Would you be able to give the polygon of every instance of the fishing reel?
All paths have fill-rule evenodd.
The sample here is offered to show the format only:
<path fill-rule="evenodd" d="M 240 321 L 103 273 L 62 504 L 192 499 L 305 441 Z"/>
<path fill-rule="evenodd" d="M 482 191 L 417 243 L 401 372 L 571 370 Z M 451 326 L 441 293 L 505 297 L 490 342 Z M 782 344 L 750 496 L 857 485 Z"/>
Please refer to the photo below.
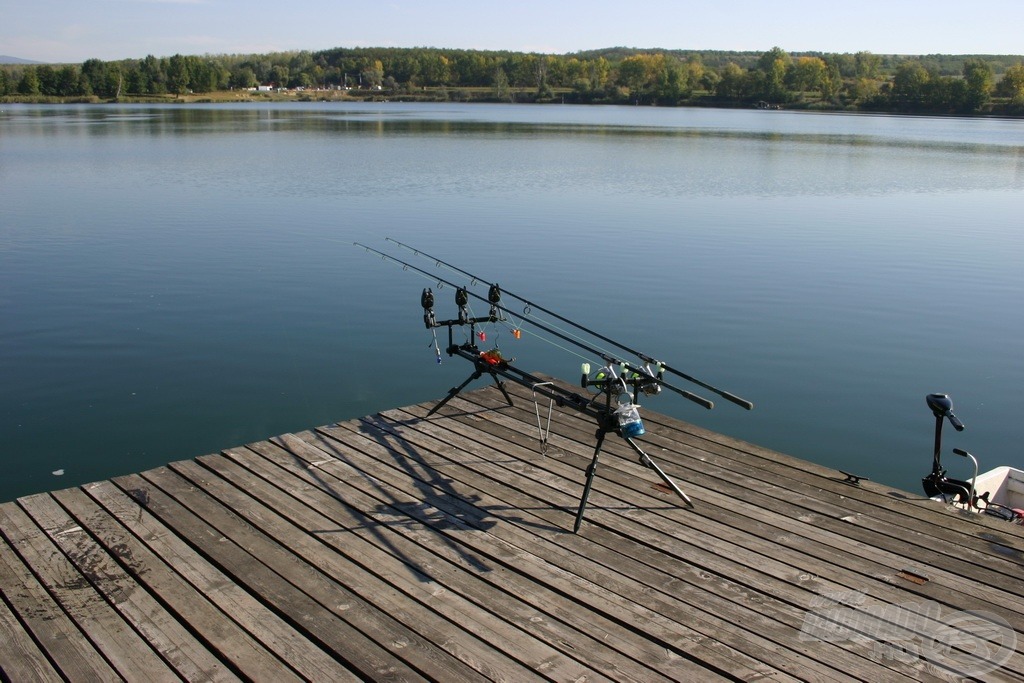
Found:
<path fill-rule="evenodd" d="M 664 373 L 664 366 L 658 362 L 656 371 L 651 368 L 649 363 L 638 369 L 629 368 L 621 363 L 619 373 L 610 365 L 601 367 L 591 379 L 590 372 L 590 363 L 583 363 L 582 368 L 581 386 L 586 389 L 598 388 L 596 393 L 602 393 L 611 389 L 622 389 L 618 393 L 629 394 L 634 402 L 640 392 L 649 397 L 661 393 Z"/>
<path fill-rule="evenodd" d="M 656 363 L 657 371 L 652 370 L 649 362 L 641 368 L 642 372 L 633 372 L 630 381 L 644 394 L 648 396 L 658 395 L 662 390 L 662 385 L 664 374 L 664 365 L 660 363 Z"/>
<path fill-rule="evenodd" d="M 581 386 L 589 391 L 596 388 L 596 395 L 606 395 L 606 411 L 604 415 L 605 429 L 616 431 L 626 439 L 643 435 L 645 430 L 638 410 L 640 406 L 635 402 L 638 386 L 635 380 L 627 380 L 624 374 L 620 374 L 610 365 L 602 367 L 591 378 L 589 362 L 581 365 Z M 612 398 L 614 394 L 617 408 L 612 409 Z M 632 394 L 630 390 L 631 384 L 633 388 Z"/>

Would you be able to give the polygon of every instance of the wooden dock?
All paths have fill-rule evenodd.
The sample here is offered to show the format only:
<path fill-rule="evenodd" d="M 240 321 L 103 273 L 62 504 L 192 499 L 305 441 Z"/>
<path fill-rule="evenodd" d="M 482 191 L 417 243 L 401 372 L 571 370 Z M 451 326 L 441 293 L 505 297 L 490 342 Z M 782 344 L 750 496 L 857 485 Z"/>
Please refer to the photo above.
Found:
<path fill-rule="evenodd" d="M 952 510 L 875 482 L 846 483 L 840 473 L 646 411 L 643 446 L 696 503 L 690 510 L 616 437 L 608 437 L 580 533 L 571 532 L 596 432 L 591 418 L 556 408 L 547 450 L 540 449 L 535 405 L 530 390 L 509 384 L 516 405 L 510 408 L 493 386 L 463 394 L 427 420 L 429 404 L 405 407 L 93 484 L 0 504 L 0 673 L 5 681 L 185 680 L 686 681 L 813 681 L 1024 680 L 1024 544 L 1024 528 Z"/>

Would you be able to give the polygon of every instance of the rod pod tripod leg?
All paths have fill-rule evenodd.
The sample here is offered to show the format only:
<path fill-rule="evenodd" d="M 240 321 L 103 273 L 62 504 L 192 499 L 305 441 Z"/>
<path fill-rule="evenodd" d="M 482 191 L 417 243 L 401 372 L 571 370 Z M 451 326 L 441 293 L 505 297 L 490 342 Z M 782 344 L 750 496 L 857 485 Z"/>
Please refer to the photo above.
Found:
<path fill-rule="evenodd" d="M 574 525 L 574 533 L 578 533 L 581 524 L 596 472 L 600 453 L 607 430 L 600 428 L 597 433 L 597 440 L 592 460 L 586 471 L 586 481 L 579 505 Z"/>
<path fill-rule="evenodd" d="M 510 406 L 514 405 L 511 397 L 508 393 L 503 383 L 498 379 L 498 375 L 492 370 L 489 369 L 485 370 L 478 368 L 460 385 L 449 390 L 448 395 L 426 413 L 428 418 L 446 404 L 471 382 L 481 377 L 486 372 L 491 375 L 494 380 L 495 384 L 501 392 Z"/>
<path fill-rule="evenodd" d="M 608 430 L 602 427 L 598 429 L 596 446 L 592 460 L 586 471 L 586 480 L 574 524 L 574 533 L 577 533 L 581 525 L 595 476 L 603 443 Z M 665 484 L 671 488 L 686 504 L 691 510 L 695 507 L 692 501 L 672 479 L 658 466 L 656 462 L 629 437 L 624 437 L 628 444 L 640 457 L 640 464 L 654 470 Z"/>
<path fill-rule="evenodd" d="M 693 509 L 695 507 L 691 500 L 681 489 L 657 464 L 652 458 L 641 449 L 630 437 L 624 438 L 640 457 L 640 464 L 654 470 L 666 485 L 670 487 L 681 498 L 682 498 L 689 508 Z"/>

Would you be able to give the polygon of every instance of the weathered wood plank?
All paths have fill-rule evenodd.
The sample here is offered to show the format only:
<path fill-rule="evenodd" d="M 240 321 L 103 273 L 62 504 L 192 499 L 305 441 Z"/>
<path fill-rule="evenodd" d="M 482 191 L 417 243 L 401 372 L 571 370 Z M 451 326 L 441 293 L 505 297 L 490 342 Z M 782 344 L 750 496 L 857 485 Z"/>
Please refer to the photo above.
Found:
<path fill-rule="evenodd" d="M 231 512 L 165 467 L 146 472 L 144 477 L 121 478 L 114 481 L 123 487 L 147 492 L 146 508 L 165 524 L 202 549 L 207 558 L 236 583 L 258 595 L 292 626 L 329 651 L 345 653 L 347 664 L 364 676 L 384 680 L 423 680 L 421 676 L 392 654 L 382 649 L 336 616 L 335 612 L 344 611 L 343 602 L 327 607 L 303 590 L 305 580 L 314 580 L 315 574 L 306 568 L 286 558 L 281 568 L 286 574 L 280 574 L 263 561 L 270 556 L 279 556 L 273 541 L 258 534 Z"/>
<path fill-rule="evenodd" d="M 484 418 L 485 414 L 478 410 L 469 409 L 456 412 L 453 407 L 453 413 L 461 419 L 470 420 L 479 420 Z M 495 399 L 492 407 L 498 407 L 499 402 Z M 504 408 L 500 412 L 505 413 L 510 409 Z M 454 401 L 452 403 L 457 406 L 458 402 Z M 534 419 L 531 414 L 528 419 Z M 1013 611 L 1008 612 L 1012 617 Z M 965 603 L 968 605 L 973 604 L 970 602 Z M 505 405 L 502 401 L 500 405 Z M 720 535 L 716 532 L 715 536 Z M 524 421 L 528 418 L 524 417 Z M 961 607 L 964 605 L 961 602 Z M 475 428 L 477 425 L 473 424 Z M 410 409 L 404 409 L 407 411 Z"/>
<path fill-rule="evenodd" d="M 0 580 L 5 598 L 50 659 L 54 662 L 56 669 L 72 680 L 121 681 L 120 677 L 64 612 L 16 555 L 11 547 L 5 543 L 0 545 Z M 7 533 L 9 520 L 0 518 L 0 527 Z"/>
<path fill-rule="evenodd" d="M 704 618 L 711 622 L 707 627 L 707 631 L 719 634 L 715 637 L 726 642 L 734 642 L 729 639 L 736 633 L 740 639 L 750 639 L 750 625 L 745 629 L 728 628 L 722 628 L 723 624 L 716 623 L 717 615 L 704 614 Z M 676 606 L 656 603 L 653 605 L 657 611 L 664 614 L 681 613 L 687 614 L 687 620 L 692 626 L 694 615 L 692 608 L 696 605 L 680 605 Z M 545 507 L 536 500 L 528 501 L 522 500 L 518 501 L 514 500 L 506 506 L 518 510 L 539 510 Z M 574 553 L 572 558 L 566 561 L 566 565 L 574 568 L 574 571 L 579 571 L 580 557 L 590 557 L 593 548 L 588 548 L 584 550 L 578 550 Z M 764 657 L 770 659 L 777 667 L 784 658 L 774 643 L 765 652 Z M 418 458 L 423 459 L 428 457 L 425 450 L 417 448 L 419 441 L 414 446 L 411 442 L 403 447 L 410 452 L 415 448 Z M 455 472 L 451 468 L 451 463 L 443 464 L 433 464 L 436 469 L 450 475 Z M 808 662 L 804 661 L 793 666 L 801 671 L 801 675 L 806 676 L 812 667 L 808 666 Z M 614 578 L 606 575 L 598 579 L 601 585 L 607 587 L 615 585 Z M 771 631 L 771 627 L 766 624 L 758 624 L 757 632 Z M 562 535 L 561 543 L 571 543 L 575 541 L 575 537 Z M 496 479 L 504 479 L 508 480 L 510 476 L 508 472 L 495 474 Z M 492 482 L 478 487 L 482 489 L 493 490 L 496 485 Z M 545 556 L 550 558 L 557 554 L 549 549 L 545 552 Z M 647 600 L 653 600 L 652 596 L 640 591 L 644 593 L 643 598 Z M 507 463 L 507 459 L 501 457 L 502 463 Z M 667 558 L 662 556 L 659 561 L 664 562 Z M 629 592 L 630 588 L 620 589 L 624 592 Z M 457 460 L 461 456 L 452 456 L 453 460 Z M 755 615 L 748 615 L 748 619 L 753 617 L 757 622 Z M 670 544 L 673 539 L 663 539 Z M 552 488 L 557 487 L 557 482 L 553 482 Z M 430 464 L 429 461 L 424 460 L 424 464 Z M 531 529 L 540 528 L 531 525 Z M 541 511 L 533 514 L 542 515 Z M 480 467 L 488 467 L 485 463 Z M 379 473 L 374 476 L 384 476 Z M 443 445 L 438 447 L 443 449 Z"/>
<path fill-rule="evenodd" d="M 504 644 L 499 637 L 493 642 L 476 628 L 466 628 L 468 624 L 446 619 L 434 606 L 438 602 L 451 600 L 446 587 L 436 581 L 428 559 L 411 554 L 390 536 L 388 525 L 351 508 L 351 500 L 345 495 L 344 504 L 338 499 L 339 491 L 326 492 L 317 487 L 324 484 L 314 477 L 308 480 L 288 475 L 288 471 L 275 467 L 254 451 L 237 448 L 226 452 L 227 458 L 204 458 L 201 463 L 229 480 L 242 481 L 255 493 L 265 492 L 280 503 L 275 509 L 283 516 L 304 528 L 311 529 L 340 555 L 331 561 L 347 561 L 351 567 L 343 574 L 346 585 L 355 592 L 374 602 L 379 608 L 491 680 L 530 680 L 539 677 L 521 662 L 496 650 L 504 649 Z M 290 495 L 287 499 L 272 491 L 273 487 L 279 487 Z M 262 443 L 257 445 L 278 452 L 272 444 Z"/>
<path fill-rule="evenodd" d="M 239 679 L 232 674 L 147 591 L 130 577 L 107 550 L 95 542 L 81 522 L 72 518 L 48 496 L 35 496 L 22 499 L 20 504 L 76 567 L 137 632 L 186 680 L 228 681 Z M 133 559 L 129 553 L 119 553 L 117 560 L 129 562 Z"/>
<path fill-rule="evenodd" d="M 16 617 L 4 600 L 0 600 L 0 679 L 8 681 L 25 681 L 58 682 L 64 680 Z"/>
<path fill-rule="evenodd" d="M 541 453 L 530 388 L 509 383 L 513 406 L 493 387 L 460 394 L 428 419 L 429 402 L 272 439 L 137 474 L 0 505 L 0 679 L 334 680 L 573 681 L 761 680 L 835 683 L 851 679 L 892 683 L 962 679 L 1024 681 L 1024 657 L 1012 646 L 1024 638 L 1024 529 L 958 513 L 871 481 L 850 487 L 837 472 L 645 410 L 647 432 L 639 442 L 697 504 L 689 510 L 619 438 L 608 436 L 580 534 L 571 531 L 595 437 L 594 420 L 569 409 L 554 411 L 549 447 Z M 992 613 L 969 625 L 971 608 Z"/>
<path fill-rule="evenodd" d="M 745 479 L 742 472 L 731 473 L 725 472 L 706 489 L 713 496 L 719 490 L 731 492 L 738 517 L 742 519 L 744 515 L 756 522 L 755 511 L 757 515 L 793 510 L 789 516 L 805 524 L 811 524 L 811 533 L 820 530 L 836 533 L 852 540 L 866 543 L 870 547 L 907 549 L 905 535 L 892 528 L 888 537 L 851 524 L 852 516 L 845 515 L 840 519 L 833 517 L 822 517 L 802 506 L 800 501 L 811 499 L 811 491 L 804 495 L 788 495 L 792 500 L 765 497 L 758 493 L 744 493 L 730 488 Z M 953 569 L 958 576 L 966 572 L 974 583 L 980 582 L 1015 593 L 1021 590 L 1016 574 L 1020 573 L 1022 563 L 1009 561 L 1001 550 L 995 555 L 991 553 L 985 556 L 990 562 L 981 569 L 988 572 L 998 565 L 1005 571 L 1013 571 L 1014 576 L 993 572 L 981 575 L 965 565 L 962 558 L 954 559 L 952 555 L 940 554 L 929 548 L 917 547 L 918 551 L 924 556 L 919 560 L 927 565 Z M 673 454 L 672 443 L 653 439 L 660 457 L 670 459 Z M 703 473 L 690 469 L 690 475 L 699 478 Z M 704 489 L 694 489 L 694 495 L 701 495 Z M 701 455 L 700 464 L 703 469 L 706 459 Z M 751 505 L 740 505 L 748 500 L 757 504 Z M 822 490 L 817 488 L 817 496 L 822 497 Z M 495 399 L 490 405 L 498 405 Z M 807 534 L 806 530 L 799 535 Z"/>
<path fill-rule="evenodd" d="M 314 679 L 318 676 L 332 675 L 344 681 L 345 670 L 319 648 L 315 647 L 249 593 L 234 583 L 168 528 L 140 506 L 139 502 L 108 481 L 87 486 L 85 493 L 59 492 L 54 494 L 81 518 L 88 518 L 91 530 L 109 553 L 126 553 L 133 559 L 125 565 L 135 578 L 161 597 L 171 611 L 207 644 L 213 653 L 246 678 L 284 680 Z M 133 495 L 145 500 L 144 489 L 132 489 Z"/>
<path fill-rule="evenodd" d="M 464 418 L 464 419 L 469 420 L 469 416 L 479 415 L 479 411 L 473 411 L 469 410 L 458 414 Z M 720 531 L 715 531 L 712 536 L 717 540 L 720 540 L 723 536 Z M 1020 667 L 1019 660 L 1015 654 L 1014 661 L 1018 661 L 1015 666 L 1012 662 L 1011 665 L 1018 669 Z M 1005 610 L 1001 613 L 1006 613 L 1013 619 L 1014 613 L 1012 610 L 1010 611 Z M 509 409 L 505 408 L 502 408 L 501 413 L 507 413 Z M 940 628 L 942 625 L 932 625 L 932 628 Z M 453 405 L 458 405 L 458 399 L 453 401 Z M 495 403 L 495 407 L 498 407 L 499 402 L 496 398 Z M 506 418 L 503 417 L 501 418 L 493 418 L 496 420 L 501 420 Z M 902 599 L 905 601 L 907 597 L 904 595 Z M 474 424 L 474 428 L 478 428 L 478 425 Z M 500 404 L 504 406 L 504 401 Z M 970 601 L 966 604 L 972 604 Z M 896 596 L 900 595 L 898 592 Z M 865 573 L 869 574 L 869 572 L 865 572 Z"/>
<path fill-rule="evenodd" d="M 695 656 L 689 649 L 694 643 L 721 648 L 720 644 L 700 634 L 693 634 L 687 638 L 688 627 L 657 612 L 642 608 L 633 602 L 624 602 L 619 598 L 610 602 L 612 595 L 605 586 L 598 587 L 583 580 L 573 572 L 555 571 L 548 562 L 534 569 L 534 579 L 542 581 L 554 576 L 552 583 L 559 591 L 582 592 L 597 605 L 605 605 L 599 612 L 614 615 L 636 611 L 634 619 L 648 623 L 648 630 L 663 634 L 665 646 L 676 649 L 683 648 L 681 653 Z M 531 555 L 515 548 L 513 555 L 503 558 L 503 563 L 523 571 L 532 568 Z M 731 659 L 734 669 L 744 658 L 737 650 L 722 654 L 727 659 Z M 431 503 L 437 505 L 449 502 L 455 495 L 446 495 Z M 704 657 L 714 661 L 717 657 L 712 650 L 704 653 Z M 373 470 L 375 478 L 386 476 L 386 472 Z M 437 470 L 447 472 L 446 466 L 442 465 Z M 594 604 L 588 604 L 589 610 L 595 611 Z M 459 515 L 458 511 L 449 511 L 449 515 Z M 576 562 L 583 562 L 582 557 L 575 557 Z M 423 453 L 417 450 L 417 457 L 423 457 Z"/>
<path fill-rule="evenodd" d="M 787 498 L 805 502 L 812 511 L 817 508 L 827 516 L 836 508 L 829 507 L 829 501 L 855 506 L 856 513 L 888 522 L 891 535 L 906 542 L 910 540 L 928 548 L 936 549 L 931 535 L 940 528 L 945 542 L 937 547 L 961 562 L 972 558 L 960 552 L 961 547 L 980 551 L 978 557 L 982 565 L 1007 572 L 1012 577 L 1017 577 L 1024 558 L 1024 527 L 1002 524 L 990 518 L 963 512 L 951 514 L 940 505 L 921 496 L 897 491 L 876 482 L 865 482 L 859 487 L 848 486 L 837 471 L 701 428 L 695 425 L 655 413 L 646 413 L 645 424 L 650 425 L 648 439 L 667 431 L 670 443 L 695 450 L 694 456 L 680 452 L 684 459 L 699 457 L 701 464 L 720 464 L 737 481 L 764 485 L 748 487 L 752 492 L 761 488 L 783 500 Z M 533 405 L 528 389 L 510 384 L 507 389 L 517 399 L 517 407 L 528 409 Z M 493 406 L 505 403 L 498 393 L 482 391 L 463 395 L 475 401 L 484 401 Z M 571 411 L 555 412 L 554 420 L 566 424 L 579 423 L 583 418 Z M 926 532 L 917 540 L 909 532 Z M 666 455 L 670 458 L 678 448 L 671 448 Z M 994 543 L 1000 547 L 992 552 Z M 552 380 L 571 388 L 564 382 Z"/>
<path fill-rule="evenodd" d="M 731 478 L 727 472 L 716 481 L 705 480 L 702 473 L 690 469 L 685 476 L 702 487 L 693 491 L 694 496 L 703 496 L 719 510 L 731 510 L 729 515 L 720 517 L 721 521 L 744 532 L 760 529 L 760 535 L 798 548 L 802 551 L 841 564 L 845 556 L 836 556 L 831 549 L 838 544 L 847 544 L 860 550 L 856 556 L 852 556 L 848 567 L 870 575 L 882 575 L 888 571 L 894 578 L 900 569 L 909 569 L 930 577 L 929 583 L 915 589 L 925 597 L 941 600 L 949 589 L 970 595 L 979 609 L 1007 610 L 1006 617 L 1012 621 L 1024 610 L 1024 598 L 1018 597 L 1020 581 L 1001 574 L 988 572 L 981 576 L 979 569 L 919 547 L 916 555 L 907 552 L 908 547 L 905 541 L 860 529 L 842 519 L 828 518 L 808 513 L 807 509 L 784 499 L 771 499 L 759 493 L 744 493 L 736 488 L 730 479 L 742 479 L 742 474 Z M 609 472 L 615 472 L 620 466 L 617 458 Z M 660 450 L 662 457 L 669 452 L 667 448 Z M 745 500 L 737 497 L 746 494 Z M 1023 565 L 1017 565 L 1018 573 Z M 868 559 L 875 563 L 869 566 Z"/>
<path fill-rule="evenodd" d="M 374 529 L 373 541 L 391 548 L 393 553 L 429 575 L 425 580 L 434 598 L 458 594 L 465 596 L 481 608 L 501 616 L 519 628 L 522 633 L 509 632 L 505 639 L 509 646 L 521 647 L 518 643 L 538 638 L 574 657 L 584 656 L 587 665 L 617 680 L 655 681 L 661 678 L 656 670 L 623 658 L 606 644 L 613 636 L 592 621 L 589 625 L 596 637 L 569 629 L 560 622 L 567 612 L 551 615 L 553 604 L 565 600 L 532 582 L 517 582 L 515 573 L 495 570 L 484 556 L 459 539 L 473 530 L 460 525 L 457 519 L 436 521 L 447 526 L 458 526 L 460 533 L 446 538 L 418 520 L 416 514 L 405 516 L 409 510 L 423 511 L 425 507 L 418 499 L 395 498 L 385 482 L 377 479 L 371 488 L 378 492 L 388 491 L 386 499 L 376 498 L 343 480 L 331 478 L 329 488 L 321 475 L 311 475 L 307 467 L 298 467 L 292 472 L 310 482 L 324 486 L 313 491 L 306 486 L 301 495 L 320 511 L 359 533 L 369 525 Z M 266 466 L 236 450 L 229 454 L 278 482 L 283 477 L 267 469 L 271 462 L 286 467 L 296 459 L 285 450 L 277 451 L 258 444 L 267 461 Z M 332 458 L 326 453 L 289 435 L 281 438 L 288 446 L 291 453 L 316 462 Z M 662 652 L 653 649 L 646 653 L 655 665 L 671 663 Z M 544 604 L 544 612 L 520 603 L 525 600 L 536 606 L 538 596 Z M 546 672 L 553 672 L 553 667 L 545 660 L 536 665 Z M 338 504 L 340 498 L 350 510 L 340 510 Z M 372 555 L 372 551 L 358 549 L 359 554 Z M 485 580 L 493 578 L 496 584 Z"/>
<path fill-rule="evenodd" d="M 663 548 L 636 543 L 617 534 L 609 533 L 599 524 L 588 534 L 586 543 L 566 534 L 550 539 L 557 546 L 544 551 L 547 557 L 564 556 L 559 560 L 581 572 L 578 557 L 583 555 L 624 576 L 640 581 L 647 587 L 656 589 L 680 603 L 675 609 L 686 610 L 689 614 L 704 613 L 718 633 L 725 631 L 755 631 L 762 634 L 785 633 L 785 626 L 797 630 L 802 626 L 805 612 L 778 600 L 779 592 L 757 593 L 748 588 L 730 581 L 725 574 L 712 574 L 705 568 L 672 558 Z M 541 519 L 554 522 L 558 520 L 558 512 L 540 510 L 536 503 L 514 493 L 502 494 L 508 506 L 530 511 Z M 848 654 L 838 650 L 828 657 L 834 667 Z M 598 573 L 593 580 L 609 586 L 613 585 Z M 420 426 L 427 432 L 449 428 Z M 859 662 L 855 658 L 845 666 L 856 666 Z"/>
<path fill-rule="evenodd" d="M 340 615 L 355 628 L 359 629 L 383 648 L 393 649 L 397 655 L 430 678 L 437 680 L 485 680 L 471 669 L 437 648 L 433 643 L 392 617 L 404 606 L 400 600 L 384 600 L 390 587 L 386 582 L 365 580 L 355 589 L 368 568 L 355 566 L 337 553 L 325 552 L 324 541 L 345 534 L 321 516 L 314 515 L 307 526 L 296 525 L 278 514 L 285 509 L 294 509 L 284 495 L 261 486 L 259 479 L 248 473 L 235 480 L 245 489 L 229 485 L 228 480 L 213 476 L 214 466 L 223 471 L 225 457 L 204 457 L 205 470 L 197 463 L 174 463 L 173 468 L 269 537 L 280 539 L 288 551 L 321 571 L 324 577 L 332 577 L 340 585 L 329 585 L 321 579 L 303 579 L 304 590 L 312 592 L 311 584 L 320 583 L 319 596 L 347 606 Z M 440 642 L 458 640 L 464 644 L 474 637 L 454 624 L 431 634 Z M 495 675 L 516 667 L 513 661 L 500 660 L 492 663 L 489 668 Z M 266 492 L 276 503 L 272 511 L 251 494 L 256 491 Z M 417 610 L 407 619 L 414 624 L 431 621 L 426 610 Z M 393 557 L 381 553 L 378 562 L 394 561 Z M 345 536 L 338 547 L 348 546 L 353 540 Z M 486 660 L 487 651 L 476 655 L 475 660 Z M 380 564 L 374 564 L 374 571 L 383 571 Z M 267 562 L 267 553 L 260 555 Z M 381 599 L 384 605 L 374 604 Z"/>
<path fill-rule="evenodd" d="M 40 582 L 59 605 L 86 634 L 98 652 L 125 678 L 174 681 L 180 678 L 97 592 L 87 577 L 82 575 L 19 507 L 9 507 L 0 511 L 0 524 L 11 531 L 7 537 L 11 544 L 33 569 Z M 31 504 L 32 500 L 46 494 L 22 499 L 22 505 Z"/>

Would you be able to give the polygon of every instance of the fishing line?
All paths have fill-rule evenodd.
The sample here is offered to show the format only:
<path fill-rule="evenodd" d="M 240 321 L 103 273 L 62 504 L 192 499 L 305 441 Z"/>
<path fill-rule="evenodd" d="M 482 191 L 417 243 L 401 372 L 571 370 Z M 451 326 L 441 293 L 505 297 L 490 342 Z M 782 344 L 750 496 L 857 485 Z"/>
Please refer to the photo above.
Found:
<path fill-rule="evenodd" d="M 660 368 L 659 372 L 668 372 L 711 391 L 735 404 L 748 410 L 753 409 L 753 403 L 726 391 L 722 390 L 657 360 L 650 356 L 601 334 L 509 291 L 503 292 L 522 302 L 526 305 L 525 311 L 533 307 L 593 337 L 635 356 L 645 363 L 655 363 Z M 438 267 L 444 266 L 469 278 L 483 282 L 487 282 L 482 278 L 394 239 L 387 237 L 385 239 L 420 256 L 433 260 Z M 568 341 L 574 341 L 566 338 L 571 335 L 545 328 Z M 580 341 L 579 345 L 583 348 L 590 350 L 594 345 Z M 675 390 L 675 388 L 659 379 L 660 383 L 669 388 Z M 597 352 L 604 357 L 610 357 L 611 354 Z M 581 337 L 573 337 L 578 341 Z"/>
<path fill-rule="evenodd" d="M 494 327 L 508 321 L 511 311 L 500 304 L 502 292 L 497 284 L 490 284 L 486 298 L 431 274 L 398 258 L 356 242 L 357 246 L 427 277 L 440 289 L 442 282 L 456 287 L 457 318 L 440 321 L 435 316 L 433 291 L 425 287 L 421 296 L 424 323 L 429 328 L 447 327 L 449 344 L 446 350 L 449 356 L 458 356 L 472 363 L 474 370 L 459 386 L 449 389 L 448 394 L 427 412 L 428 419 L 472 382 L 489 373 L 510 407 L 515 403 L 499 376 L 533 390 L 542 450 L 546 447 L 550 418 L 547 432 L 542 428 L 537 394 L 550 398 L 549 409 L 555 404 L 568 406 L 595 418 L 597 425 L 596 444 L 576 515 L 574 533 L 579 531 L 597 469 L 599 456 L 607 433 L 619 434 L 640 458 L 640 463 L 655 471 L 666 486 L 670 488 L 692 509 L 694 503 L 633 439 L 645 433 L 637 400 L 639 394 L 652 395 L 667 388 L 709 409 L 714 405 L 711 401 L 664 382 L 664 364 L 640 355 L 645 365 L 638 366 L 619 360 L 587 343 L 582 338 L 563 329 L 543 324 L 534 317 L 531 326 L 584 352 L 598 356 L 607 364 L 592 375 L 589 362 L 582 363 L 580 385 L 589 393 L 597 392 L 589 398 L 511 365 L 514 359 L 505 359 L 497 347 L 496 337 L 494 350 L 480 350 L 474 336 L 485 342 L 485 331 L 477 332 L 477 325 Z M 538 306 L 541 310 L 575 328 L 616 346 L 620 345 L 571 321 Z M 487 316 L 473 316 L 468 301 L 470 296 L 489 303 Z M 531 330 L 525 332 L 585 361 L 589 358 Z M 454 328 L 469 326 L 469 341 L 461 345 L 453 343 Z M 471 280 L 470 288 L 484 280 L 460 270 Z M 513 327 L 513 334 L 518 340 L 525 329 L 521 327 Z M 526 304 L 523 315 L 530 317 L 532 303 L 522 300 Z M 736 397 L 731 399 L 749 408 L 753 405 Z M 434 259 L 437 266 L 448 265 L 439 259 Z M 732 396 L 711 387 L 715 392 L 727 397 Z M 407 247 L 417 255 L 428 256 L 417 250 Z"/>
<path fill-rule="evenodd" d="M 646 361 L 657 363 L 657 375 L 648 367 L 639 366 L 614 357 L 595 348 L 591 345 L 575 339 L 535 320 L 533 324 L 548 334 L 573 344 L 583 350 L 600 358 L 610 366 L 619 366 L 621 372 L 629 372 L 649 384 L 666 388 L 708 409 L 714 408 L 713 402 L 691 392 L 677 387 L 664 380 L 662 375 L 667 366 L 653 359 Z M 474 292 L 432 275 L 426 271 L 395 257 L 356 241 L 355 246 L 362 247 L 367 251 L 429 277 L 433 281 L 446 283 L 457 288 L 457 303 L 464 304 L 470 295 L 478 299 L 489 301 L 492 310 L 491 317 L 497 317 L 497 311 L 510 312 L 508 308 L 498 303 L 502 290 L 493 283 L 487 299 Z M 686 375 L 682 376 L 748 409 L 752 408 L 753 404 Z M 612 341 L 571 321 L 529 302 L 526 302 L 562 320 L 611 343 Z"/>
<path fill-rule="evenodd" d="M 529 318 L 552 328 L 576 341 L 593 346 L 606 356 L 614 355 L 607 347 L 601 346 L 593 340 L 601 337 L 589 332 L 589 337 L 582 336 L 578 333 L 561 326 L 545 318 L 540 317 L 532 311 L 533 304 L 509 292 L 503 292 L 525 303 L 522 314 L 525 318 Z M 450 264 L 408 245 L 388 237 L 384 239 L 413 252 L 413 254 L 433 261 L 436 268 L 444 268 L 450 271 L 470 278 L 469 287 L 484 286 L 489 287 L 493 285 Z M 574 355 L 585 358 L 578 353 L 570 351 Z M 512 330 L 518 329 L 516 325 L 511 325 Z M 545 341 L 550 341 L 545 338 L 534 335 Z M 511 319 L 511 312 L 505 309 Z M 403 270 L 408 270 L 408 266 L 403 266 Z M 566 348 L 555 344 L 557 348 Z"/>

